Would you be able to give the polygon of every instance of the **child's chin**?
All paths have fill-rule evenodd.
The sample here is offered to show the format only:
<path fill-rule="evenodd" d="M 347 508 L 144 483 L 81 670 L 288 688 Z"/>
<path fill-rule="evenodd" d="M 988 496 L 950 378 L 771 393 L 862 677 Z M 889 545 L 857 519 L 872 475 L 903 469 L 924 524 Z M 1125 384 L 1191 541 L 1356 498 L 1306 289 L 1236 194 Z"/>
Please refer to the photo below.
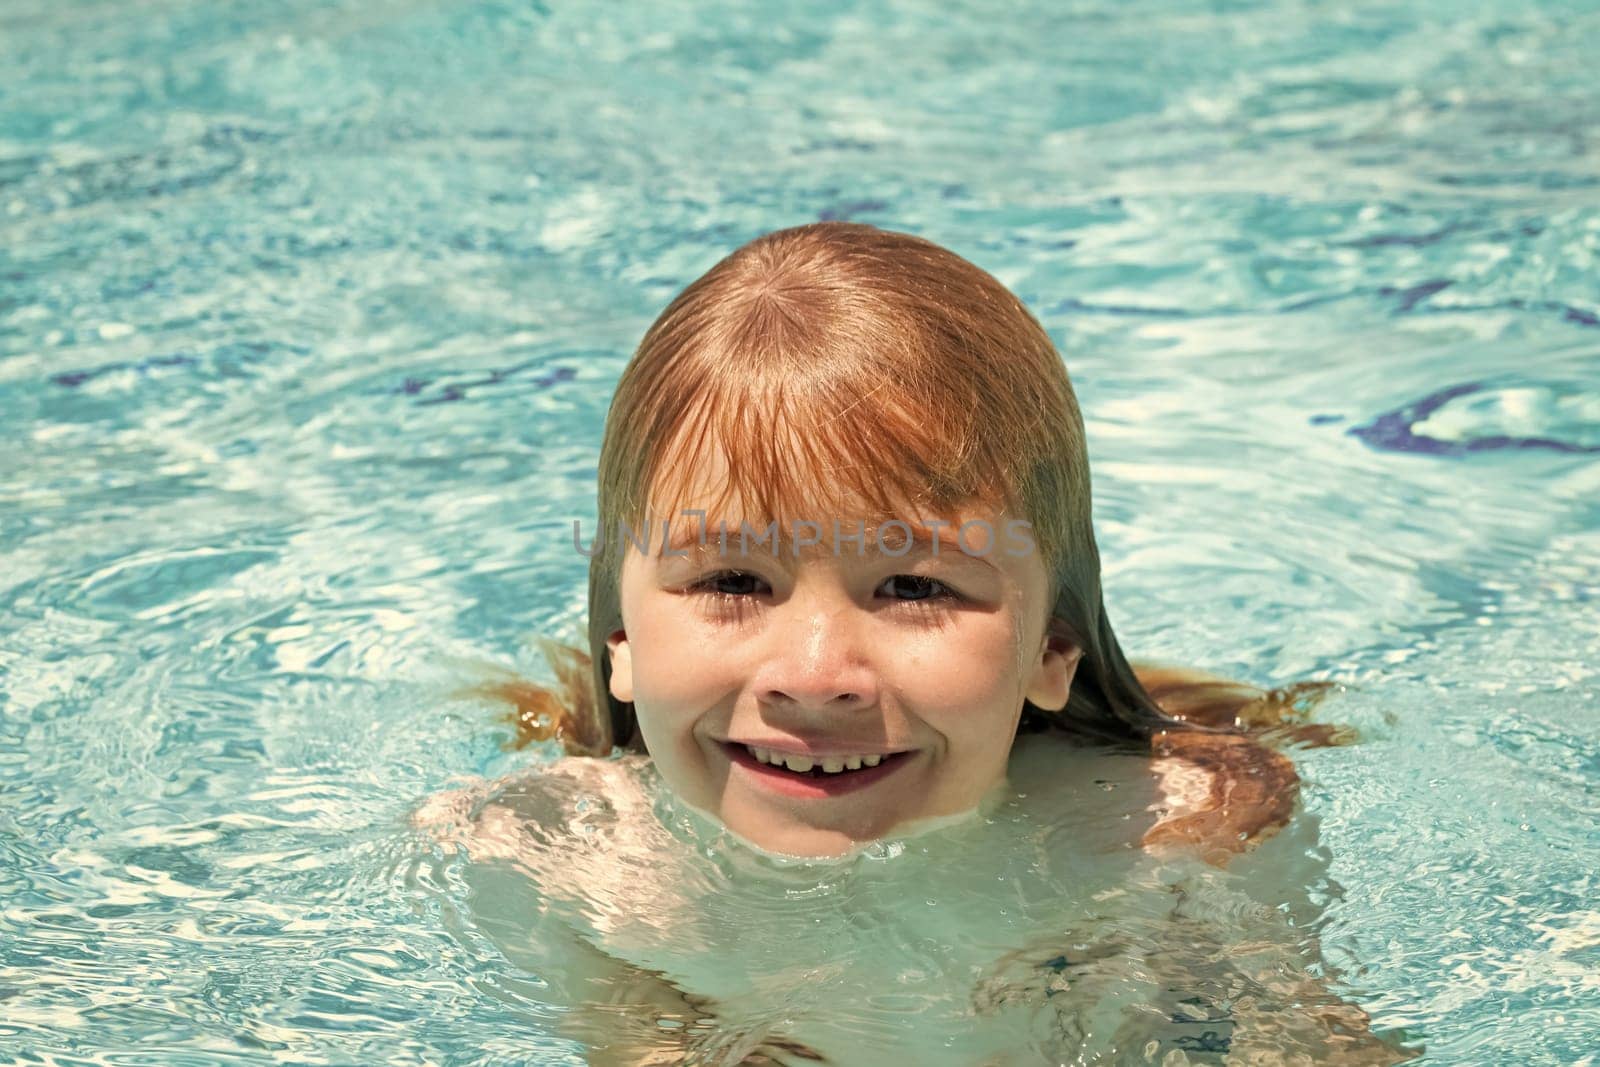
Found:
<path fill-rule="evenodd" d="M 967 824 L 983 814 L 983 805 L 974 806 L 951 814 L 928 814 L 885 820 L 881 827 L 844 828 L 808 825 L 784 820 L 767 811 L 726 812 L 722 824 L 740 843 L 768 857 L 781 860 L 825 861 L 847 859 L 885 840 L 911 838 Z"/>
<path fill-rule="evenodd" d="M 776 825 L 770 815 L 755 814 L 749 819 L 730 818 L 723 822 L 727 830 L 745 846 L 774 859 L 819 861 L 847 859 L 879 839 L 882 835 L 856 836 L 838 829 L 804 826 L 785 827 Z"/>

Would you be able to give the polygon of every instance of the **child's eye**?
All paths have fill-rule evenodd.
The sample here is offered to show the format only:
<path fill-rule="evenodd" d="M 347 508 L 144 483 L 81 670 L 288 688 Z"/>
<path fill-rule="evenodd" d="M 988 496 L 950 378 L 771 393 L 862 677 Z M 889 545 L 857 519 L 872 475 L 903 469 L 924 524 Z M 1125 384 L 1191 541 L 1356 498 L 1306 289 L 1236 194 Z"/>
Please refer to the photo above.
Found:
<path fill-rule="evenodd" d="M 925 601 L 958 600 L 957 592 L 942 582 L 922 574 L 895 574 L 877 588 L 895 590 L 889 594 L 900 603 L 921 603 Z M 694 583 L 691 588 L 727 605 L 759 593 L 761 585 L 766 584 L 759 577 L 739 571 L 719 571 Z"/>
<path fill-rule="evenodd" d="M 939 581 L 922 575 L 904 574 L 892 576 L 879 589 L 889 589 L 889 595 L 897 599 L 911 602 L 931 600 L 938 601 L 955 599 L 957 595 L 950 587 Z"/>
<path fill-rule="evenodd" d="M 753 597 L 763 591 L 765 584 L 758 576 L 746 572 L 726 571 L 707 576 L 691 584 L 690 590 L 703 596 L 704 609 L 712 619 L 724 622 L 743 622 L 756 607 Z"/>
<path fill-rule="evenodd" d="M 721 598 L 735 598 L 753 595 L 758 592 L 764 583 L 755 575 L 743 572 L 728 571 L 714 574 L 701 579 L 694 584 L 693 589 Z"/>

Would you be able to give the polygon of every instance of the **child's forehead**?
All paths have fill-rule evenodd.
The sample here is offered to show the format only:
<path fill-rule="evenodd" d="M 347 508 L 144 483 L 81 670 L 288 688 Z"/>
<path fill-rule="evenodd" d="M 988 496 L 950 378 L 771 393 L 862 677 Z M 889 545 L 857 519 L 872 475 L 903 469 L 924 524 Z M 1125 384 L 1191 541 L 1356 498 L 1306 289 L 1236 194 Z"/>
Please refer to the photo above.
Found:
<path fill-rule="evenodd" d="M 885 509 L 846 494 L 826 505 L 819 502 L 775 512 L 745 507 L 736 499 L 689 498 L 673 510 L 654 510 L 642 531 L 632 535 L 636 544 L 643 542 L 646 554 L 702 565 L 708 560 L 767 558 L 781 560 L 833 557 L 841 559 L 890 557 L 908 562 L 930 556 L 963 562 L 966 557 L 989 558 L 1012 532 L 1013 513 L 975 499 L 944 513 L 906 501 Z"/>

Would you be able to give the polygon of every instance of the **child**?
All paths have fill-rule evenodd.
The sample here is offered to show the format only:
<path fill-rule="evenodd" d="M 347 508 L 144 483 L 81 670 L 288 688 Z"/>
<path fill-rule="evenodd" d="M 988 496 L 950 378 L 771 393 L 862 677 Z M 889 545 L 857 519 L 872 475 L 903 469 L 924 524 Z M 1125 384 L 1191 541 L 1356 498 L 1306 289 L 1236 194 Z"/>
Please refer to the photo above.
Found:
<path fill-rule="evenodd" d="M 1064 817 L 1085 804 L 1071 750 L 1140 752 L 1157 819 L 1135 832 L 1147 854 L 1197 853 L 1219 866 L 1288 823 L 1298 782 L 1289 760 L 1253 740 L 1252 731 L 1321 744 L 1335 739 L 1326 728 L 1288 722 L 1315 687 L 1271 694 L 1181 671 L 1131 668 L 1103 607 L 1082 422 L 1064 365 L 1043 329 L 1008 289 L 978 267 L 923 239 L 851 223 L 822 223 L 771 233 L 734 252 L 681 293 L 650 328 L 617 385 L 600 450 L 598 531 L 578 545 L 589 554 L 589 653 L 545 644 L 560 684 L 554 691 L 509 678 L 481 690 L 514 703 L 523 741 L 556 739 L 569 756 L 605 757 L 620 745 L 635 768 L 647 764 L 671 802 L 765 854 L 814 859 L 848 856 L 881 841 L 948 826 L 966 832 L 1017 794 Z M 470 793 L 456 805 L 458 835 L 476 858 L 508 858 L 528 872 L 563 801 L 550 783 L 563 781 L 643 820 L 651 802 L 607 761 L 563 761 L 491 802 Z M 635 964 L 628 982 L 653 1013 L 682 1009 L 676 1041 L 716 1015 L 708 1001 Z M 807 1045 L 773 1035 L 740 1055 L 823 1057 Z M 625 1061 L 647 1062 L 598 1030 L 592 1011 L 574 1032 Z M 595 971 L 574 981 L 603 983 L 604 961 L 580 952 Z M 1339 1026 L 1361 1030 L 1359 1012 L 1344 1006 Z"/>

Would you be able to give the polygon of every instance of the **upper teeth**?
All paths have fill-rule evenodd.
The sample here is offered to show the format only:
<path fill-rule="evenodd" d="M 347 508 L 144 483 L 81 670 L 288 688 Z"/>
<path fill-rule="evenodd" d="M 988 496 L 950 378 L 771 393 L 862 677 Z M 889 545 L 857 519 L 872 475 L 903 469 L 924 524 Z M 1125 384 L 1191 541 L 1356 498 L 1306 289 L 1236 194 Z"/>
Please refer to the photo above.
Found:
<path fill-rule="evenodd" d="M 852 770 L 877 766 L 884 757 L 880 754 L 823 757 L 820 761 L 808 756 L 787 754 L 750 746 L 745 746 L 758 762 L 786 766 L 789 770 L 802 773 L 808 772 L 819 765 L 825 773 L 839 773 L 847 769 Z"/>

